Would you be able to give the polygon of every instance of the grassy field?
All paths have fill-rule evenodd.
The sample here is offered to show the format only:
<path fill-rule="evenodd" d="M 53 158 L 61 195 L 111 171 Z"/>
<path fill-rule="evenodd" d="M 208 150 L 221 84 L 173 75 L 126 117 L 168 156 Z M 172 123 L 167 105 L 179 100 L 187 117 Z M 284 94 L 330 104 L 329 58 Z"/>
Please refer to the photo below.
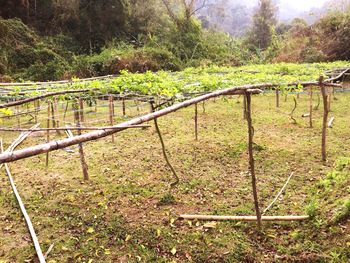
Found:
<path fill-rule="evenodd" d="M 50 153 L 50 166 L 45 168 L 45 154 L 10 164 L 13 175 L 38 235 L 43 251 L 55 244 L 48 257 L 48 262 L 264 262 L 347 262 L 350 258 L 350 226 L 349 222 L 350 206 L 350 116 L 349 108 L 350 94 L 337 94 L 337 100 L 332 101 L 330 117 L 335 116 L 334 128 L 328 130 L 328 162 L 324 166 L 321 161 L 321 141 L 322 105 L 314 113 L 314 128 L 308 128 L 308 118 L 301 118 L 302 113 L 308 113 L 308 96 L 301 95 L 294 115 L 298 123 L 293 125 L 289 116 L 294 104 L 291 94 L 286 101 L 281 97 L 281 107 L 276 110 L 274 94 L 253 96 L 253 119 L 255 131 L 255 154 L 260 204 L 263 209 L 270 203 L 285 182 L 290 173 L 295 172 L 285 193 L 267 215 L 298 215 L 309 214 L 313 218 L 302 222 L 264 223 L 262 231 L 258 231 L 255 223 L 233 222 L 199 222 L 176 219 L 179 214 L 188 213 L 223 215 L 254 215 L 254 208 L 250 177 L 247 171 L 247 126 L 242 117 L 242 98 L 231 98 L 212 100 L 205 104 L 205 111 L 199 106 L 199 141 L 194 141 L 194 107 L 185 109 L 159 119 L 159 123 L 171 161 L 180 177 L 180 183 L 170 197 L 169 186 L 172 176 L 163 158 L 158 137 L 153 126 L 146 130 L 127 130 L 115 136 L 115 144 L 108 138 L 84 144 L 91 180 L 83 182 L 77 147 L 72 147 L 73 154 L 62 150 Z M 0 262 L 37 262 L 30 238 L 4 171 L 0 178 Z M 34 134 L 21 147 L 42 143 L 44 138 Z M 16 135 L 2 132 L 6 148 Z M 17 122 L 5 120 L 4 125 L 9 126 Z M 93 115 L 86 114 L 87 119 L 93 120 Z M 124 119 L 116 116 L 117 123 Z M 137 113 L 133 112 L 127 111 L 128 116 Z"/>

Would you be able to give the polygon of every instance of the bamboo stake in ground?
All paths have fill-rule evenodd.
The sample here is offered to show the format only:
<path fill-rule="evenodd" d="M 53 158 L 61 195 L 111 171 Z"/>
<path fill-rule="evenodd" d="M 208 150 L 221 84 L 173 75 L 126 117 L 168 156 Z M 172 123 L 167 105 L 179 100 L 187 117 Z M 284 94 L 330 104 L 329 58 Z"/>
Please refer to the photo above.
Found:
<path fill-rule="evenodd" d="M 279 93 L 280 95 L 279 90 L 277 87 L 275 91 L 276 93 L 276 107 L 279 108 L 280 106 L 280 100 L 279 97 L 280 99 Z"/>
<path fill-rule="evenodd" d="M 281 194 L 283 193 L 289 182 L 294 173 L 292 172 L 288 178 L 286 182 L 279 192 L 278 193 L 272 202 L 263 210 L 262 215 L 264 215 L 273 205 L 278 199 Z"/>
<path fill-rule="evenodd" d="M 246 120 L 247 120 L 247 105 L 246 96 L 243 96 L 243 119 Z"/>
<path fill-rule="evenodd" d="M 37 101 L 34 101 L 33 104 L 35 110 L 34 111 L 34 120 L 36 124 L 37 122 L 38 109 L 37 106 Z"/>
<path fill-rule="evenodd" d="M 327 127 L 327 123 L 329 111 L 328 108 L 328 97 L 327 93 L 326 88 L 323 84 L 323 76 L 321 76 L 319 80 L 319 84 L 321 88 L 321 90 L 323 101 L 323 105 L 324 111 L 323 116 L 322 135 L 322 161 L 325 162 L 326 162 L 327 158 L 326 149 L 326 145 Z"/>
<path fill-rule="evenodd" d="M 56 128 L 59 128 L 60 127 L 59 114 L 58 101 L 56 97 L 54 99 L 54 106 L 55 114 Z M 60 134 L 60 132 L 61 131 L 57 130 L 57 133 Z"/>
<path fill-rule="evenodd" d="M 294 124 L 298 123 L 297 122 L 295 118 L 293 116 L 295 109 L 296 111 L 297 105 L 297 101 L 295 97 L 293 97 L 294 101 L 294 107 L 291 113 L 290 112 L 290 117 L 293 121 Z"/>
<path fill-rule="evenodd" d="M 124 117 L 126 114 L 126 109 L 125 100 L 123 97 L 122 102 L 122 111 Z"/>
<path fill-rule="evenodd" d="M 311 85 L 309 88 L 309 115 L 310 113 L 309 118 L 309 127 L 312 128 L 313 126 L 313 119 L 312 121 L 313 115 L 313 88 Z"/>
<path fill-rule="evenodd" d="M 111 95 L 108 97 L 109 101 L 109 122 L 110 126 L 113 126 L 113 121 L 114 123 L 113 116 L 113 97 Z M 114 143 L 114 134 L 112 134 L 112 143 Z"/>
<path fill-rule="evenodd" d="M 82 168 L 83 174 L 83 179 L 85 180 L 89 180 L 88 169 L 88 167 L 85 160 L 84 152 L 82 143 L 79 143 L 78 146 L 79 150 L 80 160 Z M 78 110 L 74 110 L 74 115 L 77 127 L 80 127 L 80 119 L 81 117 Z M 78 135 L 81 135 L 81 130 L 79 130 L 77 131 Z"/>
<path fill-rule="evenodd" d="M 81 123 L 84 123 L 85 122 L 84 111 L 84 100 L 81 98 L 79 98 L 79 110 L 80 114 L 78 115 L 80 115 L 80 119 Z"/>
<path fill-rule="evenodd" d="M 50 117 L 51 113 L 50 115 L 51 108 L 50 101 L 48 101 L 47 114 L 47 128 L 50 128 Z M 50 131 L 48 130 L 47 129 L 46 138 L 47 144 L 50 140 Z M 48 167 L 49 163 L 49 152 L 47 152 L 46 155 L 46 167 Z"/>
<path fill-rule="evenodd" d="M 63 121 L 65 122 L 67 112 L 69 104 L 69 100 L 68 102 L 67 100 L 64 112 Z"/>
<path fill-rule="evenodd" d="M 179 178 L 175 170 L 171 164 L 168 158 L 166 151 L 165 145 L 161 134 L 160 129 L 158 125 L 157 118 L 154 118 L 155 130 L 156 128 L 157 133 L 161 143 L 162 148 L 162 152 L 165 160 L 168 166 L 173 174 L 174 180 L 170 185 L 171 188 L 174 188 L 179 182 Z M 155 110 L 155 108 L 153 102 L 151 102 L 151 109 L 153 113 Z"/>
<path fill-rule="evenodd" d="M 256 181 L 255 168 L 253 150 L 253 130 L 251 112 L 251 94 L 247 91 L 245 95 L 246 104 L 247 106 L 246 111 L 248 130 L 248 143 L 249 161 L 249 165 L 252 182 L 253 193 L 255 209 L 256 211 L 256 215 L 258 226 L 258 228 L 261 228 L 261 215 L 259 205 L 258 195 L 257 190 Z"/>
<path fill-rule="evenodd" d="M 195 140 L 198 141 L 198 107 L 196 103 L 195 106 Z"/>
<path fill-rule="evenodd" d="M 331 128 L 333 127 L 333 123 L 335 119 L 335 117 L 333 117 L 329 120 L 328 125 L 328 127 Z"/>
<path fill-rule="evenodd" d="M 257 221 L 257 217 L 255 216 L 222 216 L 202 215 L 180 215 L 179 217 L 184 219 L 195 220 L 199 220 L 220 221 L 224 221 L 228 220 L 235 221 Z M 262 216 L 261 219 L 263 221 L 298 221 L 305 220 L 309 218 L 309 216 Z"/>

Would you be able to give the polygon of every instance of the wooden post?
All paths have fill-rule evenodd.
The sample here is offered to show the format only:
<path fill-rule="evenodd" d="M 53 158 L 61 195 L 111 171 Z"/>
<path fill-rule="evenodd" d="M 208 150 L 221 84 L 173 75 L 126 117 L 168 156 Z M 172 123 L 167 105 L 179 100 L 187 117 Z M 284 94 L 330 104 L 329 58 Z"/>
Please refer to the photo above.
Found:
<path fill-rule="evenodd" d="M 81 123 L 84 123 L 85 122 L 84 111 L 84 100 L 81 98 L 79 98 L 79 107 L 80 111 L 79 109 L 80 114 L 78 115 L 80 115 L 80 119 Z"/>
<path fill-rule="evenodd" d="M 261 227 L 261 213 L 260 213 L 258 197 L 256 181 L 255 168 L 253 150 L 253 139 L 254 133 L 252 124 L 251 109 L 251 94 L 247 92 L 246 92 L 245 96 L 247 104 L 246 114 L 248 127 L 248 142 L 249 162 L 249 166 L 251 175 L 253 192 L 254 201 L 258 226 L 259 230 Z"/>
<path fill-rule="evenodd" d="M 126 114 L 126 109 L 125 100 L 123 97 L 122 102 L 122 111 L 124 117 Z"/>
<path fill-rule="evenodd" d="M 323 115 L 322 136 L 322 161 L 325 162 L 326 162 L 327 158 L 326 149 L 326 144 L 327 128 L 328 112 L 329 114 L 328 105 L 328 97 L 325 85 L 323 85 L 323 77 L 322 75 L 319 79 L 319 84 L 321 88 L 321 90 L 323 101 L 323 106 L 324 110 Z"/>
<path fill-rule="evenodd" d="M 17 120 L 17 124 L 20 129 L 21 127 L 21 123 L 20 114 L 19 116 L 20 111 L 19 106 L 16 106 L 16 113 L 18 113 L 17 117 L 16 118 Z"/>
<path fill-rule="evenodd" d="M 172 172 L 173 173 L 174 181 L 171 183 L 170 184 L 171 189 L 175 187 L 179 182 L 179 178 L 175 170 L 171 164 L 168 158 L 166 151 L 165 144 L 162 137 L 159 126 L 158 125 L 157 118 L 154 118 L 155 130 L 156 128 L 157 133 L 161 143 L 162 148 L 162 152 L 165 160 L 168 166 Z M 154 112 L 155 112 L 154 102 L 151 102 L 151 111 Z"/>
<path fill-rule="evenodd" d="M 55 111 L 54 106 L 52 102 L 50 102 L 51 113 L 52 125 L 53 127 L 57 127 L 56 126 Z"/>
<path fill-rule="evenodd" d="M 83 174 L 83 179 L 87 181 L 88 179 L 89 181 L 88 168 L 88 167 L 85 160 L 84 152 L 82 143 L 79 143 L 78 146 L 79 150 L 80 160 L 82 168 Z M 81 114 L 79 114 L 79 109 L 81 113 L 82 108 L 81 110 L 80 106 L 78 111 L 78 109 L 74 110 L 74 114 L 76 125 L 78 128 L 82 125 L 80 125 Z M 78 135 L 81 135 L 81 130 L 79 130 L 77 131 Z M 80 103 L 78 104 L 82 105 Z M 78 100 L 80 101 L 80 99 Z"/>
<path fill-rule="evenodd" d="M 198 141 L 198 106 L 199 105 L 195 104 L 195 140 Z"/>
<path fill-rule="evenodd" d="M 113 98 L 110 94 L 108 98 L 109 100 L 109 122 L 110 126 L 113 126 Z M 114 143 L 114 134 L 112 134 L 112 143 Z"/>
<path fill-rule="evenodd" d="M 67 100 L 66 105 L 64 112 L 63 121 L 65 122 L 67 112 L 69 104 L 69 100 L 68 102 Z"/>
<path fill-rule="evenodd" d="M 328 88 L 327 90 L 328 96 L 328 106 L 327 107 L 329 113 L 331 110 L 331 101 L 332 93 L 328 92 Z"/>
<path fill-rule="evenodd" d="M 244 94 L 243 99 L 243 119 L 246 120 L 247 118 L 247 104 L 246 97 Z"/>
<path fill-rule="evenodd" d="M 279 90 L 276 86 L 276 107 L 279 108 L 280 106 L 280 102 L 279 104 L 280 98 L 279 94 Z"/>
<path fill-rule="evenodd" d="M 58 102 L 57 98 L 54 98 L 54 102 L 55 116 L 56 128 L 59 128 L 60 127 L 59 114 Z M 56 130 L 57 134 L 61 134 L 61 133 L 58 129 L 57 132 Z"/>
<path fill-rule="evenodd" d="M 50 128 L 50 115 L 51 105 L 50 101 L 48 101 L 47 114 L 47 128 Z M 50 131 L 48 130 L 47 129 L 46 138 L 47 144 L 50 140 Z M 47 152 L 46 155 L 46 167 L 48 167 L 49 161 L 49 152 Z"/>
<path fill-rule="evenodd" d="M 313 88 L 314 87 L 310 86 L 309 91 L 309 115 L 310 113 L 309 118 L 309 127 L 312 128 L 313 126 L 313 118 L 312 120 L 313 116 Z"/>
<path fill-rule="evenodd" d="M 37 106 L 37 101 L 35 101 L 33 102 L 34 110 L 34 118 L 36 124 L 37 122 L 38 109 Z"/>

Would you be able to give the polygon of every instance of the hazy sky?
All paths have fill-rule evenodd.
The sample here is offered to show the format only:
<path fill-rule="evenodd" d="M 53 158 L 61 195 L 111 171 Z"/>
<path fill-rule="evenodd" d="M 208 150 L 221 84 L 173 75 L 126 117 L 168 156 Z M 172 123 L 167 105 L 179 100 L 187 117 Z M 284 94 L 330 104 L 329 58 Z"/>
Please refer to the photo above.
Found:
<path fill-rule="evenodd" d="M 322 7 L 323 5 L 327 0 L 280 0 L 281 4 L 292 7 L 299 10 L 303 10 L 306 11 L 313 7 Z"/>

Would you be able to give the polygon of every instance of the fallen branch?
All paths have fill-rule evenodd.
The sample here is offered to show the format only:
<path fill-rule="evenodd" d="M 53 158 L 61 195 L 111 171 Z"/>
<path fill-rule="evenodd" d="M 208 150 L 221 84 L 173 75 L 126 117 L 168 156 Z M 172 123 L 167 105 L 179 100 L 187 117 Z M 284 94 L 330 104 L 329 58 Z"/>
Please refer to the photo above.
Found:
<path fill-rule="evenodd" d="M 273 205 L 278 199 L 282 193 L 283 193 L 289 182 L 294 173 L 293 171 L 288 178 L 285 184 L 284 185 L 278 193 L 274 199 L 263 211 L 262 215 L 264 215 Z"/>
<path fill-rule="evenodd" d="M 255 216 L 224 216 L 204 215 L 180 215 L 179 217 L 183 219 L 195 220 L 199 220 L 220 221 L 227 221 L 225 220 L 234 221 L 257 221 L 257 217 Z M 296 221 L 305 220 L 309 218 L 309 216 L 304 215 L 306 216 L 262 216 L 261 219 L 263 221 Z"/>

